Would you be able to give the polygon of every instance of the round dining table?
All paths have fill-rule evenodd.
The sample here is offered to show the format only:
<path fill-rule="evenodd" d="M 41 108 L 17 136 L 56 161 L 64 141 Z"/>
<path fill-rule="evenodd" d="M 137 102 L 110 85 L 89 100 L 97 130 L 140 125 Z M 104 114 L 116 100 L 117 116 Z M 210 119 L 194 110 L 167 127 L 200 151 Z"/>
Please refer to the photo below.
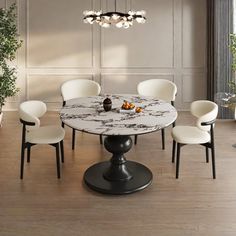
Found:
<path fill-rule="evenodd" d="M 84 174 L 84 181 L 88 187 L 98 192 L 109 194 L 126 194 L 135 192 L 143 189 L 151 184 L 153 176 L 151 171 L 144 165 L 135 161 L 130 161 L 126 160 L 124 153 L 128 152 L 132 146 L 132 141 L 131 136 L 145 134 L 160 130 L 172 124 L 177 119 L 177 111 L 172 105 L 167 102 L 150 97 L 146 97 L 137 95 L 109 95 L 112 102 L 112 109 L 106 112 L 103 107 L 103 102 L 106 96 L 97 96 L 85 97 L 68 100 L 60 112 L 60 116 L 63 123 L 70 127 L 80 131 L 92 134 L 105 136 L 104 143 L 106 150 L 113 154 L 110 160 L 97 163 L 88 168 Z M 132 102 L 137 107 L 141 107 L 142 111 L 139 113 L 135 112 L 135 109 L 131 111 L 122 110 L 121 107 L 124 101 Z"/>

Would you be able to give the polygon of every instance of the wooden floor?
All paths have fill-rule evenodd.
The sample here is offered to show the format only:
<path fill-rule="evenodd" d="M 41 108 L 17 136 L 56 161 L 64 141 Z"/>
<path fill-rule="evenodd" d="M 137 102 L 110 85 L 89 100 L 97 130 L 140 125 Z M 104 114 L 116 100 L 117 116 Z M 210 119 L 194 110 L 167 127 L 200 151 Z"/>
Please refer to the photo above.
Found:
<path fill-rule="evenodd" d="M 217 180 L 212 179 L 211 163 L 205 163 L 204 148 L 200 146 L 185 146 L 182 150 L 179 179 L 175 180 L 175 167 L 171 162 L 171 146 L 170 127 L 166 133 L 166 150 L 161 150 L 160 132 L 139 136 L 138 144 L 126 155 L 127 159 L 138 161 L 151 169 L 154 176 L 152 185 L 140 192 L 123 196 L 107 196 L 89 190 L 82 182 L 84 172 L 90 165 L 103 160 L 109 160 L 110 154 L 99 143 L 99 136 L 77 133 L 76 151 L 71 151 L 71 130 L 66 128 L 65 149 L 65 162 L 62 168 L 62 177 L 60 181 L 56 177 L 56 169 L 54 148 L 47 146 L 36 146 L 32 148 L 32 154 L 31 163 L 25 165 L 24 181 L 19 179 L 19 170 L 21 131 L 21 125 L 18 120 L 18 115 L 14 112 L 6 112 L 3 126 L 0 130 L 0 236 L 48 236 L 52 235 L 61 236 L 88 236 L 140 236 L 202 236 L 236 236 L 236 149 L 231 146 L 236 142 L 236 121 L 217 121 L 215 130 L 216 138 L 216 160 Z M 191 124 L 193 121 L 187 112 L 181 112 L 178 117 L 177 124 Z M 57 112 L 50 112 L 42 123 L 60 123 Z"/>

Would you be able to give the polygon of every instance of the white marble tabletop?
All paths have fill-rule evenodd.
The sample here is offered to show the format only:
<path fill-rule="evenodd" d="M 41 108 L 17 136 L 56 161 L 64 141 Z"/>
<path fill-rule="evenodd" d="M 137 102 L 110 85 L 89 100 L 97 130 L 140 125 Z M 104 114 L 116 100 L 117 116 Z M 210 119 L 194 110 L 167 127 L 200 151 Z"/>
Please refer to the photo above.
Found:
<path fill-rule="evenodd" d="M 135 95 L 112 95 L 108 97 L 112 100 L 112 110 L 107 112 L 103 110 L 103 101 L 105 96 L 86 97 L 73 99 L 67 101 L 65 106 L 61 109 L 60 114 L 61 120 L 67 125 L 78 130 L 93 134 L 112 135 L 134 135 L 143 134 L 159 130 L 172 124 L 177 119 L 177 111 L 171 104 L 154 98 Z M 125 100 L 134 103 L 138 107 L 143 107 L 143 111 L 140 113 L 120 113 L 120 108 L 124 101 Z"/>

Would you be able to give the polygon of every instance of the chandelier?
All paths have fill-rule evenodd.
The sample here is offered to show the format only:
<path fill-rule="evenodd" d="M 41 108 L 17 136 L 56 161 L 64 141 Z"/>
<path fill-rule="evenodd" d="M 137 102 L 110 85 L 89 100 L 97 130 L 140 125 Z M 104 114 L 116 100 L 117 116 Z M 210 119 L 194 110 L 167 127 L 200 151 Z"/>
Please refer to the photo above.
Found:
<path fill-rule="evenodd" d="M 83 12 L 84 16 L 83 21 L 84 19 L 84 23 L 90 23 L 88 24 L 98 23 L 101 27 L 108 28 L 112 25 L 114 25 L 118 28 L 128 28 L 133 25 L 133 24 L 136 20 L 137 23 L 145 23 L 146 19 L 145 15 L 146 13 L 144 10 L 138 11 L 129 10 L 127 13 L 117 12 L 116 9 L 116 0 L 115 1 L 115 11 L 113 12 L 107 12 L 103 13 L 102 10 L 98 11 L 91 10 Z"/>

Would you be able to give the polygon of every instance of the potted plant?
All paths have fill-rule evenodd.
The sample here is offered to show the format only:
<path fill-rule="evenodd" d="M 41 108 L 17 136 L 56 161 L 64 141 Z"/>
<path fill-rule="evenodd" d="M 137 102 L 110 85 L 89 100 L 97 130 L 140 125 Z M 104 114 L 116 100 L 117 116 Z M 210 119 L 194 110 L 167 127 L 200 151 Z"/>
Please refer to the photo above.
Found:
<path fill-rule="evenodd" d="M 236 34 L 230 34 L 230 43 L 229 47 L 231 51 L 232 55 L 232 62 L 231 66 L 233 74 L 232 78 L 231 76 L 231 80 L 228 84 L 229 88 L 229 92 L 220 92 L 216 94 L 216 100 L 220 106 L 229 108 L 230 109 L 234 112 L 234 118 L 236 121 Z"/>
<path fill-rule="evenodd" d="M 5 103 L 7 98 L 15 95 L 19 90 L 16 85 L 16 68 L 13 62 L 16 56 L 17 49 L 21 46 L 22 42 L 19 37 L 17 30 L 17 19 L 16 10 L 17 6 L 14 2 L 8 9 L 0 8 L 0 126 L 2 121 L 2 108 Z"/>
<path fill-rule="evenodd" d="M 234 75 L 229 83 L 230 93 L 228 101 L 228 107 L 234 111 L 234 117 L 236 121 L 236 34 L 230 34 L 230 43 L 229 47 L 231 51 L 232 55 L 232 65 L 231 63 L 232 70 L 234 74 Z"/>

